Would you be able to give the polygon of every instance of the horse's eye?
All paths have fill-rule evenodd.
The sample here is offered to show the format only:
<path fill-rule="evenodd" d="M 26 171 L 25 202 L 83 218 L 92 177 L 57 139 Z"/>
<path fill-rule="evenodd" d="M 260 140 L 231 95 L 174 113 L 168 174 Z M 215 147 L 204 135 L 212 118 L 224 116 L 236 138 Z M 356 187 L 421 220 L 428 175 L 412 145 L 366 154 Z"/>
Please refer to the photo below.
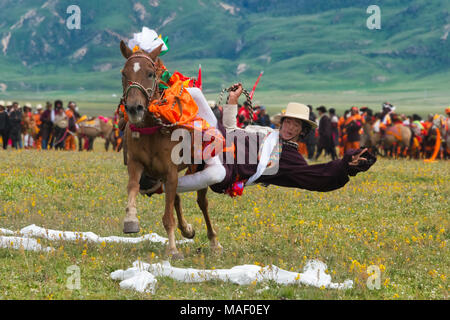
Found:
<path fill-rule="evenodd" d="M 150 72 L 148 76 L 150 78 L 154 78 L 155 76 L 156 75 L 152 72 Z"/>

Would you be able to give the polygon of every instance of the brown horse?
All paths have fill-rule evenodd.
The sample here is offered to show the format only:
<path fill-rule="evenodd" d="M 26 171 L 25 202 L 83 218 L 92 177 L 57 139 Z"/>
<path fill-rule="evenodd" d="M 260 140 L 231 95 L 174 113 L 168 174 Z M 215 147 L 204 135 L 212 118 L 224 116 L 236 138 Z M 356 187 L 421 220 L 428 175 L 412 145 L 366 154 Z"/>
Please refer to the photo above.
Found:
<path fill-rule="evenodd" d="M 148 111 L 148 106 L 151 101 L 160 98 L 159 85 L 160 78 L 163 72 L 162 63 L 159 57 L 161 46 L 149 53 L 139 50 L 133 53 L 122 40 L 119 48 L 126 61 L 122 71 L 123 99 L 128 118 L 124 136 L 126 149 L 126 160 L 129 178 L 128 185 L 128 198 L 124 223 L 124 233 L 134 233 L 139 231 L 139 223 L 137 217 L 136 200 L 140 187 L 139 181 L 143 173 L 155 179 L 159 179 L 164 183 L 165 201 L 165 209 L 162 221 L 168 236 L 168 242 L 167 253 L 175 258 L 183 258 L 182 254 L 177 251 L 175 240 L 175 221 L 173 213 L 175 207 L 178 219 L 178 227 L 185 238 L 193 238 L 195 234 L 193 227 L 186 222 L 182 213 L 180 196 L 176 193 L 178 178 L 178 172 L 188 167 L 186 164 L 178 165 L 174 164 L 171 159 L 172 149 L 180 142 L 171 140 L 171 132 L 177 128 L 176 126 L 168 128 L 163 126 L 162 130 L 157 130 L 152 134 L 137 134 L 130 129 L 130 124 L 138 128 L 150 128 L 162 124 L 155 116 Z M 207 188 L 197 191 L 197 202 L 204 216 L 207 227 L 208 236 L 212 250 L 221 252 L 222 248 L 217 239 L 216 233 L 212 226 L 208 212 L 208 204 L 206 196 Z"/>
<path fill-rule="evenodd" d="M 410 145 L 412 133 L 410 128 L 402 124 L 395 124 L 386 128 L 384 135 L 380 133 L 374 133 L 372 137 L 372 143 L 375 145 L 381 145 L 387 154 L 390 152 L 392 156 L 396 157 L 401 155 L 405 155 L 408 153 Z"/>
<path fill-rule="evenodd" d="M 105 140 L 105 148 L 107 152 L 109 144 L 114 142 L 111 139 L 111 134 L 113 130 L 112 122 L 106 122 L 97 117 L 93 119 L 88 121 L 82 121 L 78 123 L 79 127 L 77 131 L 77 135 L 79 143 L 79 151 L 85 149 L 89 151 L 93 150 L 93 143 L 96 137 L 103 137 Z M 85 143 L 86 148 L 83 147 L 83 139 L 87 141 L 86 145 Z"/>

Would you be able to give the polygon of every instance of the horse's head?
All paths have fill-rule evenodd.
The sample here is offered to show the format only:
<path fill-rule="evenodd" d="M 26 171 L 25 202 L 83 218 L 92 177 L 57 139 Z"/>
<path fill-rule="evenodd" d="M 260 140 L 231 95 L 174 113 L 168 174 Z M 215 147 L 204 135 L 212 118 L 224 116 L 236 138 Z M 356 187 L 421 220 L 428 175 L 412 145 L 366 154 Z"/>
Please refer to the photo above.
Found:
<path fill-rule="evenodd" d="M 135 124 L 139 124 L 144 120 L 144 116 L 148 106 L 151 101 L 159 97 L 158 85 L 161 74 L 161 69 L 162 63 L 158 57 L 162 48 L 162 44 L 150 53 L 140 50 L 134 52 L 121 40 L 120 47 L 122 55 L 127 59 L 122 70 L 123 101 L 130 123 Z"/>

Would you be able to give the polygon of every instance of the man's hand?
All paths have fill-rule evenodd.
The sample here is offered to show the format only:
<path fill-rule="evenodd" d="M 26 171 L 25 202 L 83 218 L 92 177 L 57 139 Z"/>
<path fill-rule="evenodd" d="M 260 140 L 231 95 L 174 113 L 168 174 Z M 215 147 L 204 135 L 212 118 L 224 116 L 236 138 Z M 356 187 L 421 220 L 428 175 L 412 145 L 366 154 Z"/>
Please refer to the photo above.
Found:
<path fill-rule="evenodd" d="M 356 166 L 358 165 L 360 161 L 367 161 L 367 159 L 360 156 L 363 154 L 369 149 L 365 148 L 359 153 L 355 155 L 353 155 L 351 160 L 348 164 L 351 166 Z"/>
<path fill-rule="evenodd" d="M 239 103 L 238 102 L 239 96 L 242 94 L 243 88 L 241 83 L 237 83 L 232 86 L 232 91 L 229 92 L 228 104 L 234 105 Z"/>

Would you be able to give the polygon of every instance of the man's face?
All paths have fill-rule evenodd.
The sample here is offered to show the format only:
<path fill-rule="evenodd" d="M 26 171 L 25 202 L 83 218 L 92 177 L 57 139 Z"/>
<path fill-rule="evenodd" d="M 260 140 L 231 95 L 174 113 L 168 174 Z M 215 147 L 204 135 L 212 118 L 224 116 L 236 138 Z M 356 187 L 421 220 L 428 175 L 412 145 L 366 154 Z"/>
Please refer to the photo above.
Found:
<path fill-rule="evenodd" d="M 297 140 L 298 137 L 302 131 L 303 127 L 302 126 L 302 121 L 298 119 L 286 117 L 284 120 L 280 129 L 280 135 L 282 139 L 287 140 Z"/>

